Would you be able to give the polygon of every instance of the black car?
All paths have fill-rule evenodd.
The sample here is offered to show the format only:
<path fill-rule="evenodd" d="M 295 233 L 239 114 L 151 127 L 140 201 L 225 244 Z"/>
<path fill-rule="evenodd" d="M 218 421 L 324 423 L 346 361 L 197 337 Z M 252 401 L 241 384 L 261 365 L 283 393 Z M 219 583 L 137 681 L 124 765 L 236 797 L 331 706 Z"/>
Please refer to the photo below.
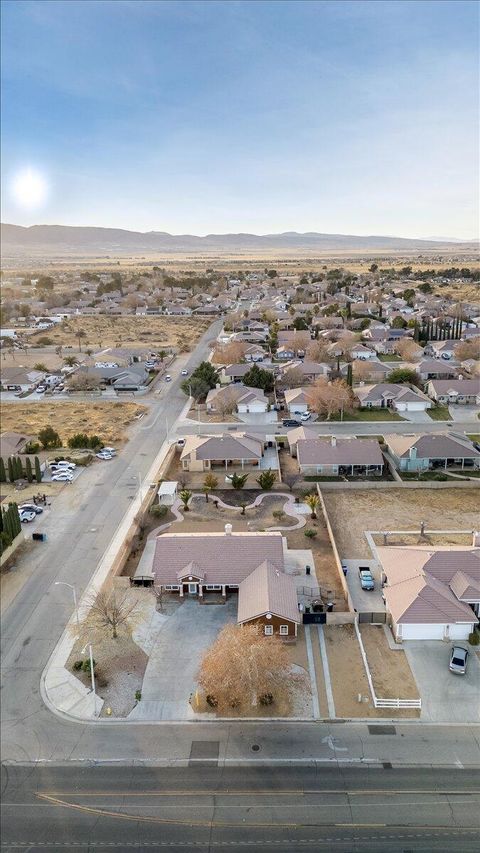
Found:
<path fill-rule="evenodd" d="M 283 420 L 282 421 L 282 425 L 285 427 L 295 427 L 300 426 L 300 422 L 298 420 L 292 419 L 285 419 Z"/>

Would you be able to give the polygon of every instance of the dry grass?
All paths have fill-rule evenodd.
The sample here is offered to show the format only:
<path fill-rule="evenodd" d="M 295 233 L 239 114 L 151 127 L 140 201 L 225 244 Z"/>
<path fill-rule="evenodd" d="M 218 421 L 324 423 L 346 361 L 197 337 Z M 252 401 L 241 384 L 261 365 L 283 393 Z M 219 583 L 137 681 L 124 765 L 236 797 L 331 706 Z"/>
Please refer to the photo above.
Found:
<path fill-rule="evenodd" d="M 22 503 L 32 503 L 34 495 L 41 493 L 46 495 L 48 499 L 56 496 L 61 492 L 65 485 L 64 483 L 56 482 L 41 483 L 37 484 L 34 482 L 28 485 L 23 489 L 19 489 L 15 484 L 9 483 L 4 483 L 0 484 L 0 502 L 12 500 L 19 504 Z"/>
<path fill-rule="evenodd" d="M 385 698 L 419 699 L 419 692 L 404 650 L 394 650 L 389 647 L 382 625 L 375 625 L 361 624 L 360 630 L 375 690 L 378 697 Z"/>
<path fill-rule="evenodd" d="M 420 521 L 426 521 L 426 530 L 431 529 L 472 530 L 478 527 L 479 494 L 476 489 L 468 490 L 444 489 L 440 490 L 428 489 L 353 490 L 341 492 L 325 491 L 323 495 L 340 556 L 346 558 L 372 557 L 365 535 L 364 530 L 412 530 L 419 529 Z"/>
<path fill-rule="evenodd" d="M 36 437 L 41 429 L 49 425 L 55 428 L 64 442 L 75 433 L 82 432 L 99 435 L 104 442 L 118 442 L 126 439 L 125 430 L 138 414 L 146 412 L 146 407 L 131 402 L 79 403 L 57 401 L 50 403 L 9 403 L 2 405 L 2 431 L 15 431 Z"/>
<path fill-rule="evenodd" d="M 114 346 L 150 347 L 154 350 L 164 347 L 192 347 L 211 324 L 211 319 L 191 317 L 179 318 L 163 316 L 141 316 L 131 315 L 110 317 L 99 315 L 75 317 L 50 330 L 43 330 L 29 337 L 29 343 L 33 344 L 38 337 L 46 336 L 52 340 L 55 345 L 70 346 L 78 346 L 79 339 L 75 336 L 78 330 L 85 331 L 85 337 L 81 339 L 82 349 L 101 349 Z"/>

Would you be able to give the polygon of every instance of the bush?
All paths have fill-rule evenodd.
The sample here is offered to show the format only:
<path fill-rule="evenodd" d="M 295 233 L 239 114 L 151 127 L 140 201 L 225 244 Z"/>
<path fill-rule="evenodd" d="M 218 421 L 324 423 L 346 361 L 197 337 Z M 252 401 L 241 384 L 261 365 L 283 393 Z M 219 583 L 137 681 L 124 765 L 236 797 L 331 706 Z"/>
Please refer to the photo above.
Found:
<path fill-rule="evenodd" d="M 25 448 L 25 452 L 28 454 L 35 454 L 39 452 L 40 448 L 41 447 L 39 442 L 35 442 L 31 441 L 29 442 L 28 442 Z"/>
<path fill-rule="evenodd" d="M 149 513 L 153 516 L 157 518 L 161 518 L 165 517 L 168 511 L 168 506 L 156 503 L 155 503 L 150 506 Z"/>
<path fill-rule="evenodd" d="M 52 448 L 61 447 L 62 442 L 59 435 L 57 431 L 50 426 L 48 426 L 38 432 L 38 438 L 41 444 L 45 449 Z"/>
<path fill-rule="evenodd" d="M 83 661 L 82 666 L 82 671 L 89 674 L 91 673 L 91 668 L 90 659 L 88 658 Z M 95 671 L 96 663 L 96 662 L 93 658 L 93 667 Z"/>
<path fill-rule="evenodd" d="M 480 645 L 480 634 L 478 631 L 474 630 L 473 632 L 469 634 L 468 640 L 469 642 L 472 646 L 476 646 Z"/>
<path fill-rule="evenodd" d="M 259 701 L 261 705 L 268 706 L 273 704 L 274 702 L 274 698 L 272 693 L 265 693 L 259 697 Z"/>
<path fill-rule="evenodd" d="M 135 698 L 137 702 L 141 700 L 141 696 L 142 696 L 141 690 L 136 690 L 135 693 Z"/>
<path fill-rule="evenodd" d="M 206 696 L 206 702 L 210 707 L 215 708 L 218 706 L 218 700 L 213 696 L 209 694 L 209 695 Z"/>
<path fill-rule="evenodd" d="M 285 514 L 283 510 L 275 510 L 272 512 L 272 516 L 276 519 L 279 520 L 284 518 Z"/>
<path fill-rule="evenodd" d="M 92 454 L 88 453 L 83 456 L 79 457 L 74 460 L 77 466 L 87 466 L 92 462 L 93 458 Z"/>
<path fill-rule="evenodd" d="M 73 670 L 77 671 L 82 670 L 83 666 L 83 660 L 78 660 L 74 662 L 73 666 Z"/>
<path fill-rule="evenodd" d="M 80 449 L 89 448 L 95 450 L 104 446 L 103 442 L 99 436 L 95 435 L 90 436 L 85 433 L 76 433 L 68 439 L 68 447 L 72 449 Z"/>
<path fill-rule="evenodd" d="M 307 528 L 304 532 L 304 535 L 308 538 L 312 539 L 316 537 L 317 535 L 317 531 L 311 528 Z"/>
<path fill-rule="evenodd" d="M 54 343 L 53 339 L 47 336 L 42 336 L 38 338 L 37 343 L 42 346 L 46 346 L 53 345 Z"/>

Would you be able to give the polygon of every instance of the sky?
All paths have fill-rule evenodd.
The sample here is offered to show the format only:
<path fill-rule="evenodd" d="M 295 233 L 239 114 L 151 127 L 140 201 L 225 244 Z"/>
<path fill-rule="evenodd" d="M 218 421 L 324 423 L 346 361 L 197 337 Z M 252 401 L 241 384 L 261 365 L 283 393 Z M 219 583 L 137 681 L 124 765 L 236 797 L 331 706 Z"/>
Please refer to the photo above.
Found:
<path fill-rule="evenodd" d="M 123 0 L 2 0 L 2 221 L 21 225 L 44 224 L 85 225 L 200 234 L 235 232 L 272 233 L 291 231 L 472 239 L 478 236 L 478 4 L 469 0 L 391 0 L 250 2 Z"/>

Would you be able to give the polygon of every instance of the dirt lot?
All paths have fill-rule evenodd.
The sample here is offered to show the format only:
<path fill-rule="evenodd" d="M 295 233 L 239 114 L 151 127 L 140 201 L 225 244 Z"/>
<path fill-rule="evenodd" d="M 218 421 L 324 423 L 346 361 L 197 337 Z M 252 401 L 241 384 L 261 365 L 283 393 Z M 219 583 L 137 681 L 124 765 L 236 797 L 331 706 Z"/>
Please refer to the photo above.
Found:
<path fill-rule="evenodd" d="M 147 344 L 154 349 L 170 346 L 186 351 L 192 347 L 211 323 L 211 319 L 192 317 L 177 318 L 165 316 L 79 316 L 68 320 L 53 329 L 43 330 L 29 337 L 29 343 L 33 343 L 40 337 L 49 337 L 55 345 L 69 346 L 78 346 L 79 340 L 75 333 L 82 329 L 86 335 L 81 340 L 83 349 L 127 345 L 140 347 Z"/>
<path fill-rule="evenodd" d="M 414 709 L 376 709 L 373 704 L 357 638 L 352 624 L 343 626 L 324 626 L 324 632 L 336 714 L 339 717 L 418 717 L 418 711 Z M 376 679 L 386 693 L 380 698 L 414 698 L 403 694 L 403 680 L 407 676 L 401 663 L 393 663 L 388 659 L 386 650 L 390 651 L 384 635 L 383 651 L 381 638 L 376 638 L 369 643 L 369 651 L 376 667 Z M 368 701 L 358 702 L 359 693 L 364 699 L 368 697 Z M 392 655 L 405 653 L 396 650 Z M 418 697 L 418 692 L 413 695 Z"/>
<path fill-rule="evenodd" d="M 479 512 L 479 494 L 477 490 L 435 489 L 387 489 L 383 490 L 356 490 L 337 492 L 324 491 L 323 496 L 336 541 L 340 556 L 346 558 L 371 557 L 371 553 L 364 534 L 364 530 L 413 530 L 419 526 L 421 520 L 426 521 L 426 528 L 437 529 L 471 530 L 478 528 Z M 389 541 L 394 544 L 393 536 Z"/>
<path fill-rule="evenodd" d="M 118 442 L 126 439 L 124 430 L 139 415 L 147 411 L 146 407 L 135 403 L 112 402 L 98 403 L 78 403 L 57 401 L 50 403 L 7 403 L 2 405 L 2 431 L 11 430 L 35 437 L 44 426 L 53 425 L 64 442 L 75 433 L 82 432 L 99 435 L 104 442 Z"/>
<path fill-rule="evenodd" d="M 39 494 L 45 494 L 49 500 L 59 494 L 65 487 L 65 483 L 55 482 L 42 483 L 38 484 L 34 482 L 26 485 L 24 489 L 19 489 L 15 484 L 9 483 L 4 483 L 0 484 L 0 502 L 12 500 L 19 504 L 22 503 L 29 503 L 33 502 L 33 496 Z"/>
<path fill-rule="evenodd" d="M 405 652 L 401 650 L 391 650 L 388 644 L 383 626 L 362 624 L 360 630 L 376 693 L 379 698 L 391 698 L 414 699 L 419 698 L 419 692 L 408 662 Z"/>
<path fill-rule="evenodd" d="M 323 519 L 320 515 L 316 520 L 307 519 L 307 524 L 305 528 L 295 530 L 285 533 L 289 549 L 310 549 L 313 555 L 317 580 L 320 587 L 326 588 L 334 594 L 330 597 L 335 599 L 335 610 L 343 611 L 347 609 L 327 530 Z M 306 538 L 304 531 L 309 528 L 315 530 L 317 535 L 313 538 Z"/>

